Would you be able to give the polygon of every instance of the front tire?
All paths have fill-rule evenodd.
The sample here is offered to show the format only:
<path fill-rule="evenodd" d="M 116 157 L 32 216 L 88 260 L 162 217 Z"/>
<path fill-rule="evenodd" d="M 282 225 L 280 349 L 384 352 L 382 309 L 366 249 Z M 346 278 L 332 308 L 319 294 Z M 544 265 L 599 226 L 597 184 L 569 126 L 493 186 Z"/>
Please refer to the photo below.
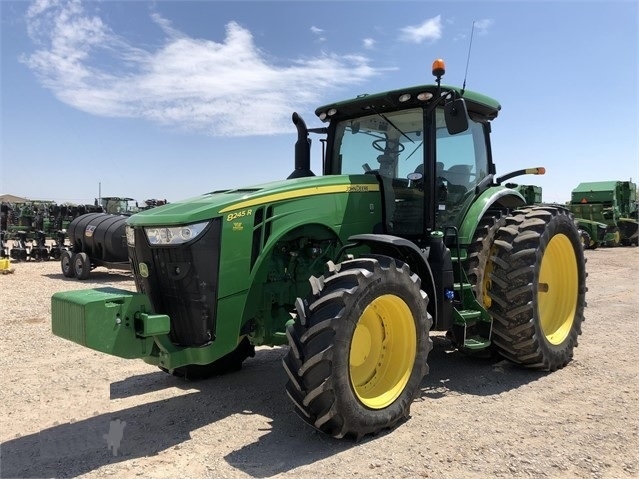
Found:
<path fill-rule="evenodd" d="M 620 246 L 621 242 L 621 236 L 620 229 L 616 226 L 612 227 L 609 227 L 607 231 L 607 235 L 610 239 L 606 242 L 606 246 L 611 247 L 616 247 Z"/>
<path fill-rule="evenodd" d="M 492 267 L 490 296 L 492 300 L 489 312 L 493 318 L 493 343 L 501 355 L 526 367 L 551 371 L 561 368 L 571 360 L 584 317 L 586 281 L 585 261 L 579 233 L 569 212 L 562 208 L 544 206 L 518 209 L 506 218 L 506 225 L 499 229 L 494 243 L 495 251 L 491 259 Z"/>
<path fill-rule="evenodd" d="M 336 438 L 350 436 L 358 439 L 367 434 L 374 434 L 393 426 L 402 419 L 408 417 L 411 404 L 418 393 L 420 384 L 428 369 L 426 361 L 433 344 L 428 335 L 433 320 L 427 312 L 428 295 L 420 289 L 421 279 L 410 271 L 409 266 L 388 256 L 372 256 L 351 260 L 335 265 L 329 262 L 329 272 L 320 278 L 310 278 L 314 290 L 307 302 L 297 301 L 298 316 L 287 328 L 290 350 L 282 362 L 289 378 L 286 389 L 300 416 L 313 427 Z"/>
<path fill-rule="evenodd" d="M 584 249 L 590 249 L 592 241 L 590 236 L 589 233 L 583 230 L 580 230 L 580 237 L 583 248 Z"/>

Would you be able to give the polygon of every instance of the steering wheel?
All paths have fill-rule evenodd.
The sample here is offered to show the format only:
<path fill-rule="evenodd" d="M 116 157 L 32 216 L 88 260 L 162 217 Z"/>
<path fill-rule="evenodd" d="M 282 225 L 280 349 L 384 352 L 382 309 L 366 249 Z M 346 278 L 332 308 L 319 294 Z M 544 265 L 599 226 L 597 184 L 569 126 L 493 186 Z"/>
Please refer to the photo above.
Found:
<path fill-rule="evenodd" d="M 401 142 L 393 140 L 389 140 L 382 138 L 380 138 L 373 141 L 372 145 L 375 150 L 382 152 L 386 152 L 386 144 L 390 145 L 397 144 L 397 150 L 392 153 L 400 153 L 404 151 L 405 147 Z"/>

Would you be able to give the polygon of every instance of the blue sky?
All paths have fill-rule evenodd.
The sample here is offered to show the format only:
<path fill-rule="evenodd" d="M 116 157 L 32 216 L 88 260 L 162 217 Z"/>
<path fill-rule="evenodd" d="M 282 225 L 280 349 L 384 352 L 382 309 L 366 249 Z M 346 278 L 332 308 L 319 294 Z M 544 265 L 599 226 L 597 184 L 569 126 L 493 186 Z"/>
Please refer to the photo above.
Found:
<path fill-rule="evenodd" d="M 493 155 L 499 173 L 532 166 L 546 166 L 547 175 L 520 177 L 514 181 L 542 185 L 545 201 L 565 202 L 578 182 L 639 178 L 638 64 L 638 3 L 634 1 L 493 2 L 363 1 L 154 1 L 1 1 L 1 111 L 0 192 L 60 202 L 91 203 L 101 187 L 102 196 L 129 196 L 137 199 L 162 198 L 174 201 L 218 189 L 238 187 L 285 178 L 292 170 L 296 131 L 290 120 L 292 111 L 300 113 L 310 128 L 320 126 L 314 107 L 362 94 L 432 82 L 431 62 L 441 56 L 447 63 L 445 83 L 462 85 L 471 27 L 476 22 L 466 87 L 499 99 L 503 109 L 493 124 Z M 321 173 L 319 142 L 315 140 L 312 169 Z"/>

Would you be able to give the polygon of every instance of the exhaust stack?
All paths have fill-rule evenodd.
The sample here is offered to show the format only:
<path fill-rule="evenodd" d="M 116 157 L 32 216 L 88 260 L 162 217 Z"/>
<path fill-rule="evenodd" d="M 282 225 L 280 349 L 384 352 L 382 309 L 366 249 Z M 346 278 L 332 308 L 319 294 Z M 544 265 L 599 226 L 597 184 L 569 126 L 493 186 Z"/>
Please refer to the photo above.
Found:
<path fill-rule="evenodd" d="M 308 137 L 308 130 L 304 121 L 298 113 L 295 111 L 292 115 L 292 120 L 297 129 L 298 134 L 298 138 L 295 144 L 295 170 L 289 175 L 287 179 L 292 179 L 304 177 L 315 176 L 313 172 L 310 169 L 310 149 L 311 141 Z"/>

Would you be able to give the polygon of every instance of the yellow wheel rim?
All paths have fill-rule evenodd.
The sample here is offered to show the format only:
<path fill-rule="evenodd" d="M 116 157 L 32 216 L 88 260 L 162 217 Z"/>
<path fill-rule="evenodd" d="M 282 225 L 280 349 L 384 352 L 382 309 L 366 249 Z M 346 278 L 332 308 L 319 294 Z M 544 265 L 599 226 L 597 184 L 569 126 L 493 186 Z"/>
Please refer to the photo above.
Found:
<path fill-rule="evenodd" d="M 559 345 L 568 337 L 575 318 L 578 293 L 578 270 L 576 257 L 572 244 L 566 235 L 560 234 L 553 237 L 547 246 L 543 256 L 539 275 L 538 292 L 538 312 L 541 328 L 547 340 L 554 345 Z"/>
<path fill-rule="evenodd" d="M 369 304 L 359 319 L 350 344 L 349 366 L 351 383 L 359 400 L 366 406 L 372 409 L 382 409 L 393 403 L 400 395 L 408 382 L 413 368 L 417 345 L 417 336 L 415 324 L 410 308 L 402 299 L 394 295 L 388 294 L 379 297 Z"/>
<path fill-rule="evenodd" d="M 489 253 L 489 258 L 485 265 L 483 277 L 481 287 L 481 297 L 483 304 L 484 308 L 489 309 L 492 305 L 492 299 L 489 295 L 489 292 L 492 288 L 492 282 L 490 279 L 491 274 L 493 270 L 493 264 L 490 258 L 492 258 L 494 251 L 494 246 Z"/>

